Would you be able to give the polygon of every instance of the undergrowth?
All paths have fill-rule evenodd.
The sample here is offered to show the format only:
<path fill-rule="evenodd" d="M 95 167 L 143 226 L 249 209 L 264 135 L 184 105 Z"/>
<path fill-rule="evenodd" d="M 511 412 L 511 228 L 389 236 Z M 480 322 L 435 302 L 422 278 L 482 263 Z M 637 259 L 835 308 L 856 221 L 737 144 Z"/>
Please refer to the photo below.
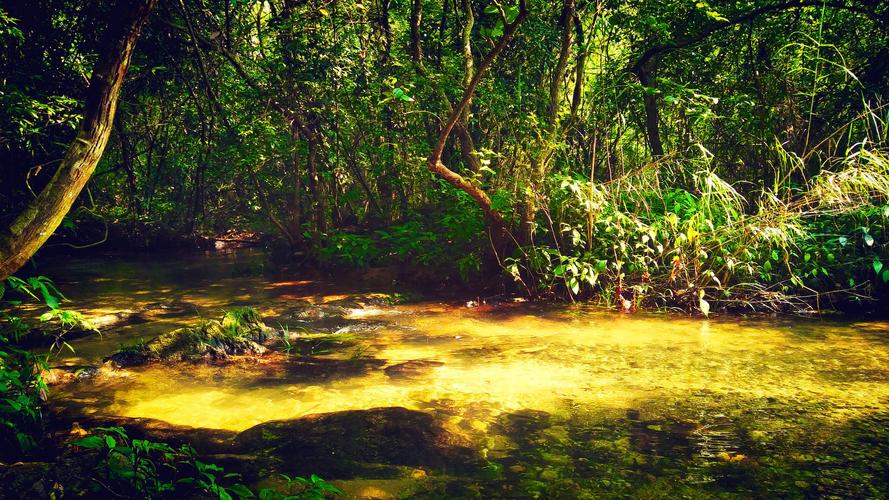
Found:
<path fill-rule="evenodd" d="M 573 176 L 562 175 L 545 211 L 536 240 L 507 261 L 507 270 L 528 294 L 591 298 L 629 310 L 640 306 L 675 307 L 709 313 L 712 304 L 722 309 L 800 312 L 865 305 L 884 295 L 889 279 L 887 224 L 889 217 L 889 155 L 885 146 L 886 120 L 873 114 L 867 118 L 880 126 L 875 134 L 847 147 L 843 154 L 821 160 L 819 173 L 807 177 L 804 160 L 780 147 L 775 147 L 774 182 L 771 186 L 734 185 L 722 178 L 712 164 L 712 155 L 701 146 L 694 157 L 664 158 L 606 183 Z"/>

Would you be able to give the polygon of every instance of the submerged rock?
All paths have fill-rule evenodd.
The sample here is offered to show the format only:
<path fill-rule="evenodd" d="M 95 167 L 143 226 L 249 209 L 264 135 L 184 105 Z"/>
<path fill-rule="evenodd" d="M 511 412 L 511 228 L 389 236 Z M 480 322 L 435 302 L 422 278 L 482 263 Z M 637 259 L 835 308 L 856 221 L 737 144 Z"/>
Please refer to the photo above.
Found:
<path fill-rule="evenodd" d="M 149 303 L 141 308 L 142 314 L 148 316 L 160 316 L 160 317 L 181 315 L 195 312 L 198 308 L 193 304 L 186 301 L 175 299 Z"/>
<path fill-rule="evenodd" d="M 211 320 L 198 326 L 181 328 L 159 336 L 146 343 L 124 348 L 104 360 L 118 367 L 138 366 L 151 361 L 182 361 L 225 358 L 232 355 L 263 355 L 267 349 L 260 344 L 275 334 L 275 330 L 265 325 L 256 311 L 249 308 L 241 308 L 227 312 L 221 321 Z"/>
<path fill-rule="evenodd" d="M 56 385 L 85 380 L 95 378 L 99 373 L 99 368 L 92 366 L 57 366 L 43 371 L 42 375 L 45 382 L 49 385 Z"/>
<path fill-rule="evenodd" d="M 348 477 L 360 464 L 379 464 L 458 469 L 474 461 L 476 455 L 467 439 L 446 429 L 430 414 L 398 407 L 387 407 L 313 415 L 292 420 L 266 422 L 242 432 L 235 440 L 235 448 L 244 453 L 256 453 L 293 468 L 295 464 L 304 464 L 316 468 L 323 464 L 322 470 L 329 474 L 334 470 L 336 475 Z"/>
<path fill-rule="evenodd" d="M 342 318 L 346 316 L 350 313 L 351 309 L 340 305 L 318 304 L 320 305 L 311 305 L 294 313 L 294 319 L 305 321 L 316 321 L 333 318 Z"/>
<path fill-rule="evenodd" d="M 38 327 L 34 328 L 18 341 L 21 346 L 29 348 L 50 346 L 63 340 L 69 341 L 101 333 L 117 328 L 149 322 L 160 317 L 179 316 L 195 311 L 196 307 L 191 303 L 179 300 L 170 300 L 159 302 L 155 302 L 133 309 L 127 309 L 99 315 L 85 314 L 82 319 L 72 326 L 66 328 L 64 332 L 59 331 L 53 323 L 41 323 Z"/>
<path fill-rule="evenodd" d="M 19 340 L 19 345 L 29 348 L 40 347 L 47 347 L 62 341 L 70 341 L 96 334 L 109 329 L 146 322 L 147 320 L 140 311 L 125 310 L 96 316 L 86 316 L 78 319 L 75 324 L 68 327 L 63 331 L 58 329 L 58 325 L 54 322 L 41 322 L 40 326 L 32 329 Z"/>
<path fill-rule="evenodd" d="M 80 485 L 84 481 L 78 477 L 82 471 L 65 463 L 27 462 L 19 462 L 12 464 L 0 464 L 0 498 L 59 498 L 64 496 L 65 488 L 61 485 Z"/>
<path fill-rule="evenodd" d="M 426 374 L 433 368 L 443 366 L 443 362 L 431 360 L 411 360 L 406 362 L 389 366 L 384 369 L 385 374 L 389 377 L 394 379 L 401 378 L 416 378 Z"/>
<path fill-rule="evenodd" d="M 288 311 L 287 316 L 291 319 L 301 321 L 315 321 L 342 318 L 353 316 L 363 316 L 367 313 L 377 313 L 380 308 L 386 308 L 402 301 L 401 296 L 387 294 L 368 293 L 351 295 L 347 297 L 320 303 L 311 302 L 307 300 L 295 300 L 288 303 Z"/>

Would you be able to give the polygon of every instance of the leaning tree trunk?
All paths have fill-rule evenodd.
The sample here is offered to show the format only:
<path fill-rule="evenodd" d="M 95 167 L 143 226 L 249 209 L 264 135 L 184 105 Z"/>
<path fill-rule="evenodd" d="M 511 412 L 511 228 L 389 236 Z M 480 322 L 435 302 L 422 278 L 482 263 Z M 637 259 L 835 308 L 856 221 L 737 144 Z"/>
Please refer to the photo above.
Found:
<path fill-rule="evenodd" d="M 116 7 L 112 23 L 107 30 L 101 52 L 94 68 L 87 93 L 83 118 L 78 128 L 77 133 L 59 167 L 49 182 L 41 192 L 10 225 L 0 232 L 0 279 L 4 279 L 24 265 L 55 231 L 93 173 L 107 144 L 112 128 L 118 96 L 140 31 L 157 0 L 122 0 Z"/>
<path fill-rule="evenodd" d="M 526 0 L 520 0 L 520 10 L 514 21 L 505 26 L 503 34 L 480 64 L 475 74 L 469 82 L 458 105 L 452 108 L 448 119 L 440 131 L 437 143 L 427 159 L 427 165 L 429 170 L 453 186 L 469 195 L 483 211 L 495 254 L 499 260 L 499 255 L 510 243 L 511 235 L 506 221 L 501 213 L 495 209 L 490 198 L 482 188 L 445 166 L 442 160 L 442 154 L 448 138 L 468 106 L 479 83 L 495 60 L 513 38 L 519 26 L 528 14 Z"/>

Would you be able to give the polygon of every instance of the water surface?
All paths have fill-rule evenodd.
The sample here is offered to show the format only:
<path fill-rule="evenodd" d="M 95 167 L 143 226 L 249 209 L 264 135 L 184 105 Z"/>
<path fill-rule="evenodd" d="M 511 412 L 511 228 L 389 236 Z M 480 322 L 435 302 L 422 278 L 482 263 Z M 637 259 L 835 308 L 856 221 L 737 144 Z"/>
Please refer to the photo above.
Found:
<path fill-rule="evenodd" d="M 257 307 L 270 325 L 306 336 L 290 354 L 223 364 L 158 364 L 104 374 L 95 380 L 56 388 L 52 403 L 79 414 L 158 419 L 172 425 L 240 432 L 266 422 L 351 410 L 398 407 L 429 414 L 445 429 L 471 443 L 478 459 L 466 467 L 411 465 L 368 475 L 366 469 L 295 471 L 331 477 L 353 497 L 635 497 L 740 495 L 827 496 L 886 496 L 889 405 L 889 327 L 886 323 L 762 318 L 719 317 L 710 320 L 662 314 L 622 315 L 596 308 L 515 303 L 476 307 L 431 301 L 403 305 L 354 308 L 345 317 L 313 323 L 299 320 L 296 311 L 310 303 L 332 303 L 373 288 L 345 279 L 335 283 L 282 275 L 266 268 L 259 254 L 211 255 L 184 258 L 83 260 L 67 263 L 59 283 L 78 309 L 94 316 L 169 301 L 189 305 L 152 321 L 110 330 L 98 337 L 72 341 L 77 352 L 61 361 L 68 364 L 95 364 L 119 346 L 218 315 L 226 308 L 245 304 Z M 338 332 L 331 340 L 315 334 Z"/>

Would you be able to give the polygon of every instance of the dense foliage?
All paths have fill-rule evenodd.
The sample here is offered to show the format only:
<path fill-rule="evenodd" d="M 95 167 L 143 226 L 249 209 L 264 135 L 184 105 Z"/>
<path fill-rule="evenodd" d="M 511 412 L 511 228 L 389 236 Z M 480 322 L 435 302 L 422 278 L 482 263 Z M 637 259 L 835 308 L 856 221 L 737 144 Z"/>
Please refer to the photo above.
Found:
<path fill-rule="evenodd" d="M 98 433 L 74 441 L 71 446 L 98 451 L 97 464 L 88 488 L 93 495 L 106 493 L 131 498 L 218 498 L 222 500 L 254 498 L 265 500 L 320 500 L 341 495 L 341 491 L 314 474 L 308 478 L 282 475 L 285 485 L 282 489 L 262 488 L 257 495 L 240 481 L 240 474 L 226 473 L 224 468 L 214 464 L 201 461 L 193 447 L 185 445 L 175 448 L 169 444 L 142 439 L 131 439 L 124 428 L 117 427 L 97 428 Z"/>
<path fill-rule="evenodd" d="M 80 318 L 77 313 L 60 309 L 60 303 L 64 298 L 48 278 L 41 276 L 23 280 L 13 277 L 0 282 L 0 451 L 0 460 L 18 456 L 33 451 L 43 436 L 43 417 L 42 406 L 47 386 L 43 377 L 43 371 L 48 369 L 47 358 L 64 344 L 64 331 L 72 326 L 72 318 Z M 31 333 L 32 325 L 21 317 L 16 308 L 25 300 L 42 301 L 48 309 L 40 318 L 44 323 L 58 317 L 60 329 L 48 354 L 40 354 L 21 347 L 21 340 Z"/>
<path fill-rule="evenodd" d="M 663 0 L 122 0 L 118 2 L 44 0 L 2 2 L 0 17 L 0 461 L 33 456 L 47 440 L 43 410 L 48 356 L 66 345 L 65 334 L 92 328 L 81 315 L 61 307 L 64 296 L 31 266 L 12 276 L 23 261 L 10 258 L 10 241 L 32 237 L 31 253 L 55 230 L 44 250 L 107 247 L 149 249 L 195 246 L 207 241 L 265 240 L 276 258 L 334 269 L 388 268 L 437 288 L 460 283 L 537 297 L 596 300 L 628 312 L 640 307 L 676 307 L 709 315 L 711 308 L 767 311 L 880 306 L 889 296 L 889 110 L 889 4 L 882 0 Z M 193 448 L 130 438 L 123 429 L 108 426 L 63 447 L 93 460 L 82 493 L 158 497 L 325 498 L 341 493 L 318 477 L 284 477 L 287 491 L 252 491 L 221 467 L 201 461 Z M 261 321 L 256 310 L 241 307 L 186 333 L 224 353 L 226 345 L 245 341 Z M 38 354 L 22 346 L 49 331 L 50 354 Z M 38 214 L 34 203 L 54 185 L 53 214 Z M 120 350 L 133 358 L 151 348 L 141 343 Z M 127 23 L 118 13 L 141 8 Z"/>
<path fill-rule="evenodd" d="M 837 307 L 883 296 L 889 276 L 885 228 L 889 205 L 885 94 L 889 80 L 889 8 L 881 1 L 644 2 L 635 0 L 492 1 L 386 0 L 185 1 L 161 1 L 144 29 L 119 104 L 111 143 L 86 191 L 50 245 L 88 246 L 100 243 L 153 248 L 194 243 L 197 236 L 259 232 L 276 238 L 276 255 L 306 254 L 332 267 L 407 266 L 470 282 L 494 269 L 521 292 L 574 298 L 594 296 L 628 310 L 640 304 L 764 309 Z M 11 2 L 0 10 L 2 88 L 0 99 L 0 161 L 4 166 L 0 222 L 9 222 L 46 182 L 72 136 L 88 76 L 100 45 L 99 27 L 115 23 L 105 3 L 50 0 L 42 2 Z M 442 171 L 432 172 L 437 144 L 443 141 Z"/>

